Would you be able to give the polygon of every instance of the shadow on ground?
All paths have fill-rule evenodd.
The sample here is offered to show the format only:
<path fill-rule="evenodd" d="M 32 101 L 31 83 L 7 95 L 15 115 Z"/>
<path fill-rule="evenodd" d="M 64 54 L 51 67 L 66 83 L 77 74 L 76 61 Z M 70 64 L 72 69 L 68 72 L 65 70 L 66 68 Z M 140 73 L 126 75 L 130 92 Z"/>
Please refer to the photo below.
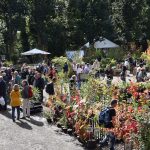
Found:
<path fill-rule="evenodd" d="M 32 130 L 32 128 L 27 122 L 23 122 L 21 119 L 20 122 L 16 122 L 16 124 L 20 127 L 24 129 L 31 130 Z"/>
<path fill-rule="evenodd" d="M 6 117 L 10 119 L 12 119 L 11 110 L 9 107 L 6 111 L 0 111 L 1 114 Z"/>
<path fill-rule="evenodd" d="M 39 126 L 44 126 L 44 123 L 40 121 L 38 121 L 32 118 L 30 118 L 29 122 L 34 125 Z"/>

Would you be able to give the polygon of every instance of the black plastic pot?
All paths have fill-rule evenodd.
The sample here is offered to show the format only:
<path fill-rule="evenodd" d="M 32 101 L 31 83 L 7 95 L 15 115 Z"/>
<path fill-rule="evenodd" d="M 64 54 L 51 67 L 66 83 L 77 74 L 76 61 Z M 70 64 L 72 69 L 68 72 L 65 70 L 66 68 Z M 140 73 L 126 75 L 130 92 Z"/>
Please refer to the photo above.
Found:
<path fill-rule="evenodd" d="M 97 144 L 99 144 L 100 140 L 98 137 L 96 140 Z"/>
<path fill-rule="evenodd" d="M 76 137 L 77 137 L 77 135 L 74 131 L 73 135 Z"/>
<path fill-rule="evenodd" d="M 47 117 L 47 121 L 50 125 L 52 123 L 52 119 L 48 118 Z"/>
<path fill-rule="evenodd" d="M 92 147 L 92 149 L 97 147 L 97 141 L 94 139 L 90 139 L 92 140 L 88 140 L 86 143 L 86 147 L 91 149 Z"/>
<path fill-rule="evenodd" d="M 78 135 L 77 137 L 78 141 L 84 145 L 86 144 L 84 140 L 82 140 Z"/>
<path fill-rule="evenodd" d="M 63 132 L 67 134 L 67 128 L 63 128 Z"/>
<path fill-rule="evenodd" d="M 72 135 L 73 130 L 72 129 L 68 129 L 67 132 L 69 135 Z"/>
<path fill-rule="evenodd" d="M 62 127 L 62 124 L 61 123 L 57 123 L 57 127 L 60 128 Z"/>
<path fill-rule="evenodd" d="M 54 124 L 55 123 L 57 122 L 57 118 L 55 117 L 53 117 Z"/>

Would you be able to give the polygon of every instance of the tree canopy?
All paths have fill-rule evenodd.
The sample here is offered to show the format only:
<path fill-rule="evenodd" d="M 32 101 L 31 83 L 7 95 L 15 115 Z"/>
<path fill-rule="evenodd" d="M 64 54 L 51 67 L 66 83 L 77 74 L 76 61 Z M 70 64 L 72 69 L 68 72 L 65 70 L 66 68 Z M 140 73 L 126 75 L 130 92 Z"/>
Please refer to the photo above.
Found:
<path fill-rule="evenodd" d="M 119 1 L 111 0 L 45 0 L 1 0 L 0 3 L 0 54 L 7 54 L 10 59 L 14 55 L 28 50 L 35 47 L 48 51 L 54 56 L 55 55 L 59 56 L 64 54 L 65 50 L 70 49 L 78 49 L 83 46 L 87 42 L 91 42 L 98 36 L 103 36 L 109 39 L 118 41 L 125 40 L 129 42 L 134 41 L 139 38 L 142 33 L 146 33 L 148 38 L 150 37 L 149 22 L 150 24 L 150 4 L 149 0 L 143 0 L 141 3 L 141 0 L 117 0 Z"/>

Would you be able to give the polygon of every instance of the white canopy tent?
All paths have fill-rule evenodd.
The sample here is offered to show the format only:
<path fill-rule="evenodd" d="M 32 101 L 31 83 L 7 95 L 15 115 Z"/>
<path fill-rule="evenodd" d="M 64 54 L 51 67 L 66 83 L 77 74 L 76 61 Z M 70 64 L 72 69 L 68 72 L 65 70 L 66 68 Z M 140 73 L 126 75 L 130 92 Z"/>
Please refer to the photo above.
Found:
<path fill-rule="evenodd" d="M 88 41 L 84 46 L 88 48 L 90 47 L 90 43 Z"/>
<path fill-rule="evenodd" d="M 35 55 L 39 54 L 44 55 L 49 55 L 50 53 L 43 51 L 35 48 L 26 52 L 20 54 L 27 56 L 30 55 Z"/>
<path fill-rule="evenodd" d="M 105 38 L 104 37 L 102 41 L 96 41 L 94 44 L 94 48 L 99 49 L 106 49 L 113 48 L 117 48 L 120 46 L 112 42 Z"/>

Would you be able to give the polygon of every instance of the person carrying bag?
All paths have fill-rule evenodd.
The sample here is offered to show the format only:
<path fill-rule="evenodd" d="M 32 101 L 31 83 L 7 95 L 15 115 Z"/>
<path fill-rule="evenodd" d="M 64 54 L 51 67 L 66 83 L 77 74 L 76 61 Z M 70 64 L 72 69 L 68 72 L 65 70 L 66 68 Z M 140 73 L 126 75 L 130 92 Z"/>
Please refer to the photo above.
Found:
<path fill-rule="evenodd" d="M 31 87 L 29 86 L 27 80 L 23 80 L 22 83 L 23 88 L 22 91 L 23 105 L 23 115 L 22 119 L 25 119 L 26 117 L 30 118 L 30 107 L 31 103 L 30 105 L 30 99 L 33 95 Z"/>

